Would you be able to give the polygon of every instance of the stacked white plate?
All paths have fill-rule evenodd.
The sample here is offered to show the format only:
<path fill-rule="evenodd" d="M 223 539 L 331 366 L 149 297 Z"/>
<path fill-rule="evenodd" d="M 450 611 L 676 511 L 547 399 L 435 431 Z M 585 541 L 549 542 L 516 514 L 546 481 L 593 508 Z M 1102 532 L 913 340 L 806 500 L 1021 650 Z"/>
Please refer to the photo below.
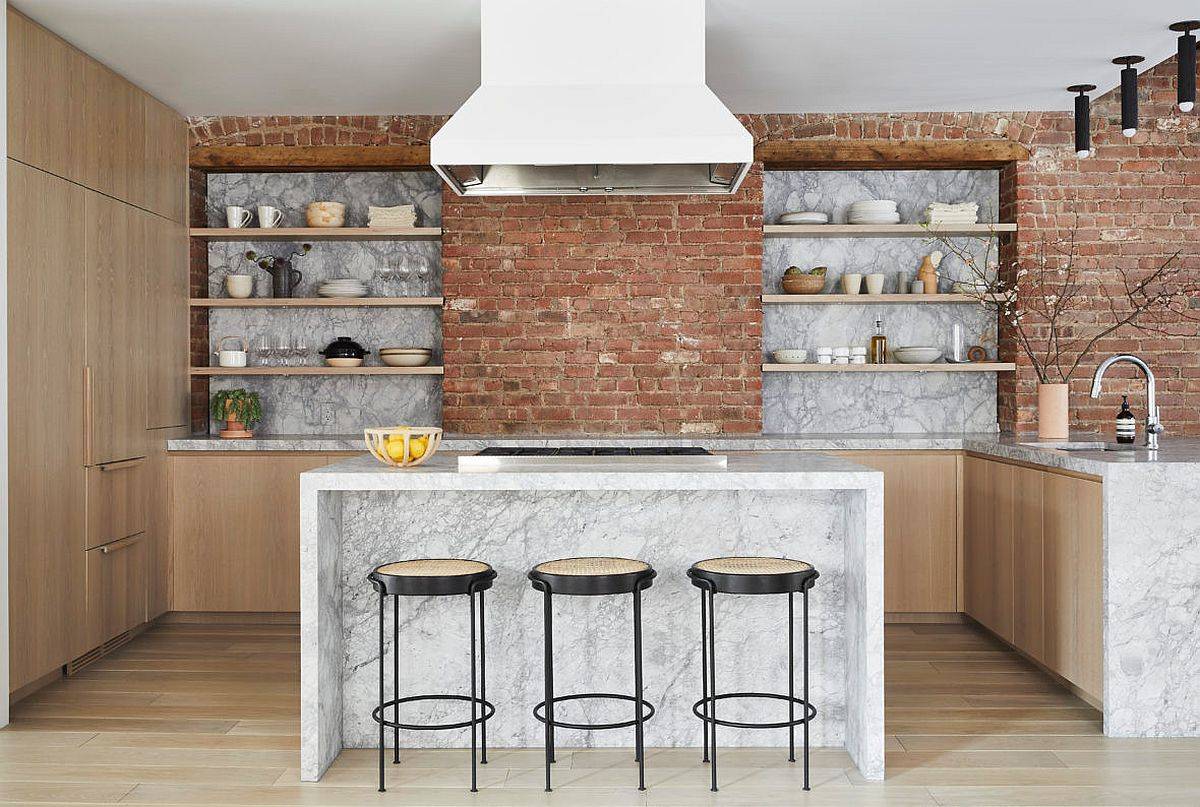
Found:
<path fill-rule="evenodd" d="M 365 297 L 367 293 L 367 287 L 362 281 L 354 278 L 337 278 L 324 282 L 317 290 L 317 294 L 322 297 L 347 298 Z"/>
<path fill-rule="evenodd" d="M 779 224 L 789 225 L 802 224 L 827 224 L 829 221 L 829 214 L 823 212 L 809 211 L 802 211 L 798 212 L 788 212 L 781 215 L 778 220 Z"/>
<path fill-rule="evenodd" d="M 849 207 L 847 221 L 852 224 L 894 224 L 899 223 L 900 217 L 897 211 L 897 203 L 892 200 L 866 200 L 853 203 Z"/>

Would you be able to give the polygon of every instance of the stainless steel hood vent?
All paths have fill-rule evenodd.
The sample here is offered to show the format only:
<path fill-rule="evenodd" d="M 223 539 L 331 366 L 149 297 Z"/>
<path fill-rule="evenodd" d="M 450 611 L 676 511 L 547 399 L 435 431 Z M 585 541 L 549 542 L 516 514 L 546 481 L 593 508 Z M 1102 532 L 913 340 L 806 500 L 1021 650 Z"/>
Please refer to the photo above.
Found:
<path fill-rule="evenodd" d="M 481 86 L 431 140 L 431 159 L 440 176 L 460 195 L 734 193 L 754 158 L 752 137 L 704 83 L 704 0 L 613 0 L 600 4 L 569 3 L 558 0 L 487 0 L 481 7 L 482 39 Z"/>

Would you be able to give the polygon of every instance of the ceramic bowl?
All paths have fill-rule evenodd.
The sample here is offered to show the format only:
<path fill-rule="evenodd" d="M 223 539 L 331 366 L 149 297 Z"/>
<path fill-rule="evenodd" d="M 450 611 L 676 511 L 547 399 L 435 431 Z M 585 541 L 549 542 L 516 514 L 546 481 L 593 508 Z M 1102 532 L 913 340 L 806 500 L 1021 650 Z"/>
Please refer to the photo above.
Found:
<path fill-rule="evenodd" d="M 808 362 L 808 351 L 804 349 L 784 349 L 774 351 L 772 355 L 776 363 L 785 364 L 799 364 Z"/>
<path fill-rule="evenodd" d="M 342 203 L 330 201 L 317 201 L 309 204 L 306 209 L 306 222 L 309 227 L 320 228 L 331 228 L 342 227 L 345 222 L 346 205 Z"/>
<path fill-rule="evenodd" d="M 384 365 L 395 367 L 415 367 L 427 365 L 432 357 L 432 349 L 385 348 L 379 351 L 380 360 Z"/>
<path fill-rule="evenodd" d="M 362 366 L 364 359 L 360 358 L 325 358 L 326 365 L 331 367 L 352 368 Z"/>
<path fill-rule="evenodd" d="M 942 350 L 936 347 L 924 346 L 906 346 L 894 348 L 893 354 L 899 363 L 912 364 L 926 364 L 935 362 L 942 357 Z"/>
<path fill-rule="evenodd" d="M 802 275 L 785 276 L 781 278 L 781 285 L 785 293 L 792 294 L 818 294 L 825 288 L 826 277 L 822 275 Z"/>

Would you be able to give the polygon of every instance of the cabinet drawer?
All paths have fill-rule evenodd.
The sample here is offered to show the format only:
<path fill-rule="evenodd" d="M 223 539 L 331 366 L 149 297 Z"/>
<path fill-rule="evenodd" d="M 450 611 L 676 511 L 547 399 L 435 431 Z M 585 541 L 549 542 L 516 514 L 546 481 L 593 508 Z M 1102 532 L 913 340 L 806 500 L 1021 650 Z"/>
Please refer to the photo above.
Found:
<path fill-rule="evenodd" d="M 96 647 L 109 639 L 146 621 L 148 580 L 146 534 L 141 533 L 86 551 L 86 603 L 87 647 Z"/>
<path fill-rule="evenodd" d="M 86 549 L 92 549 L 145 531 L 148 505 L 146 458 L 137 458 L 94 466 L 87 469 L 86 490 L 87 514 Z"/>

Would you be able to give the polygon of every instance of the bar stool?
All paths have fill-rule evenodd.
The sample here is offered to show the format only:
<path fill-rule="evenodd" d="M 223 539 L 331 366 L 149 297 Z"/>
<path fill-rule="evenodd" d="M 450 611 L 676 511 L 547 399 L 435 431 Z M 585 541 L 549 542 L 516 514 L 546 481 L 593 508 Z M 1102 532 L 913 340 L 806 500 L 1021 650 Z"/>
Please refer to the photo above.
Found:
<path fill-rule="evenodd" d="M 489 564 L 474 560 L 454 559 L 413 559 L 385 564 L 375 568 L 367 577 L 379 595 L 379 705 L 372 713 L 372 719 L 379 724 L 379 792 L 385 792 L 385 737 L 387 728 L 393 728 L 394 764 L 399 764 L 399 730 L 448 730 L 471 727 L 471 792 L 477 792 L 477 775 L 476 726 L 481 727 L 482 763 L 486 764 L 486 722 L 495 715 L 495 706 L 486 700 L 484 608 L 484 591 L 491 587 L 497 574 Z M 426 694 L 399 698 L 399 597 L 404 596 L 437 597 L 466 594 L 470 601 L 470 696 L 454 694 Z M 471 718 L 460 722 L 437 724 L 400 723 L 399 704 L 429 701 L 468 701 L 471 705 Z M 385 604 L 388 596 L 393 597 L 393 699 L 385 701 Z M 478 695 L 476 673 L 476 613 L 479 638 Z M 384 714 L 387 707 L 392 707 L 392 719 L 388 720 Z"/>
<path fill-rule="evenodd" d="M 701 589 L 702 698 L 693 705 L 693 713 L 702 720 L 704 729 L 704 761 L 708 762 L 711 747 L 711 791 L 717 792 L 717 726 L 744 728 L 789 728 L 789 762 L 795 762 L 795 726 L 804 726 L 803 762 L 805 791 L 809 790 L 809 725 L 817 710 L 809 703 L 808 620 L 808 592 L 819 575 L 810 563 L 782 558 L 762 557 L 721 557 L 696 562 L 686 573 L 694 585 Z M 788 695 L 753 692 L 717 693 L 715 677 L 715 618 L 714 599 L 716 593 L 761 595 L 786 593 L 788 597 Z M 788 702 L 788 720 L 762 723 L 738 722 L 718 719 L 716 713 L 717 700 L 762 699 L 782 700 Z M 803 696 L 797 699 L 794 692 L 794 595 L 800 591 L 803 601 Z M 803 717 L 795 717 L 796 705 L 803 706 Z"/>
<path fill-rule="evenodd" d="M 548 561 L 536 565 L 528 574 L 534 589 L 544 592 L 544 665 L 545 699 L 534 707 L 534 717 L 545 726 L 545 757 L 546 793 L 551 791 L 551 764 L 554 760 L 554 729 L 558 727 L 589 730 L 599 730 L 635 727 L 635 758 L 638 763 L 638 790 L 645 790 L 643 724 L 655 714 L 655 707 L 643 699 L 641 623 L 641 592 L 650 586 L 657 573 L 649 564 L 638 560 L 604 557 L 582 557 Z M 611 693 L 584 693 L 555 696 L 553 675 L 552 594 L 575 596 L 633 595 L 634 657 L 634 696 Z M 594 724 L 566 722 L 554 719 L 554 705 L 564 702 L 601 699 L 627 701 L 635 704 L 633 720 Z"/>

